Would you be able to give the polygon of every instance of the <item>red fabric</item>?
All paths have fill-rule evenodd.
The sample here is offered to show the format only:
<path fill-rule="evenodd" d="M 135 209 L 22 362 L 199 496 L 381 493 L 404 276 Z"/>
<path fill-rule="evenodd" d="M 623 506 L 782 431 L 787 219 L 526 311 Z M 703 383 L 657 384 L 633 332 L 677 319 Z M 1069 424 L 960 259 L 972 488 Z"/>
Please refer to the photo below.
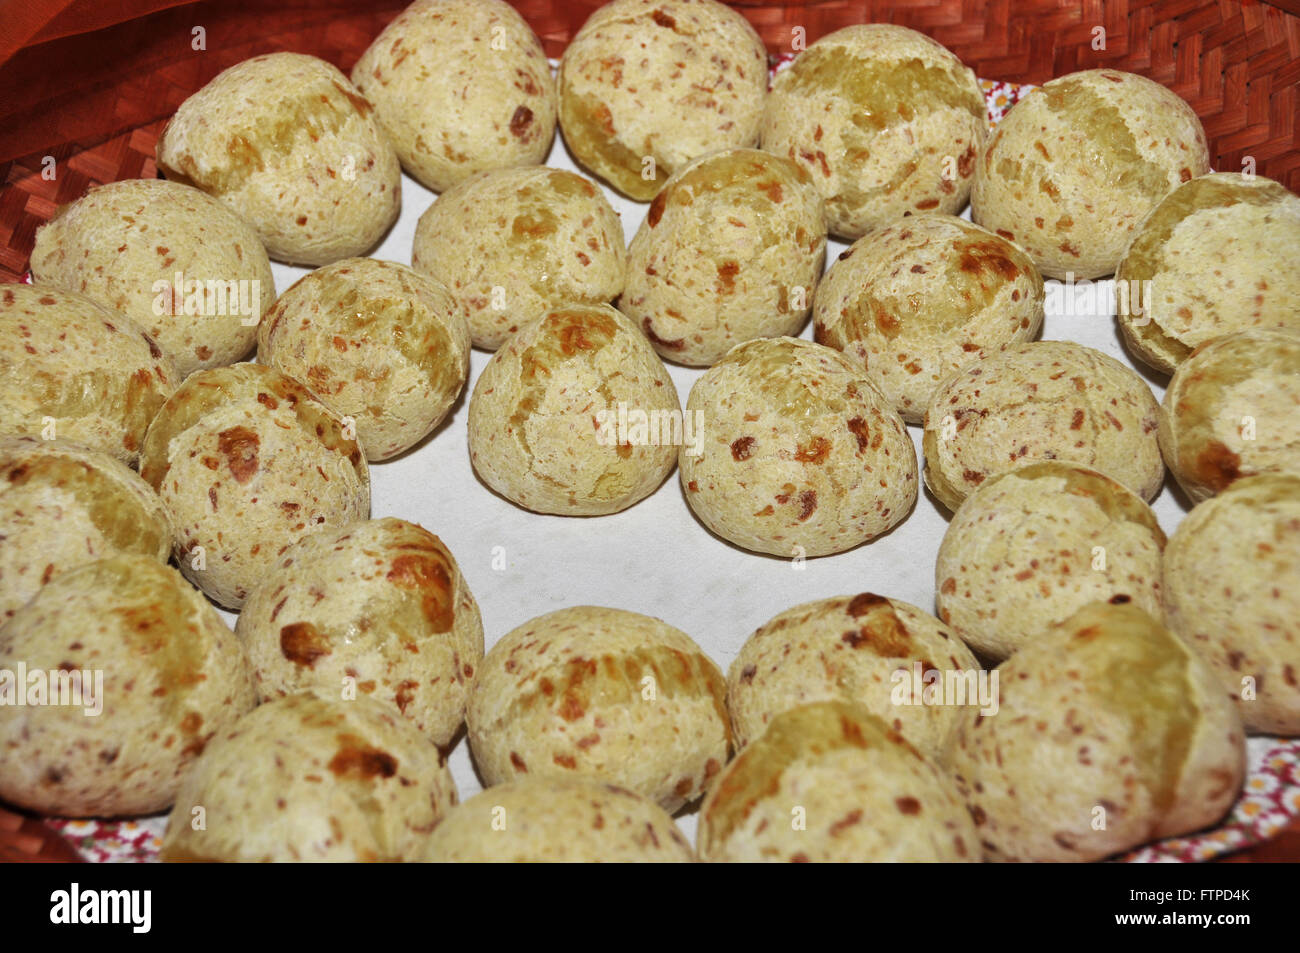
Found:
<path fill-rule="evenodd" d="M 33 43 L 41 43 L 69 36 L 101 29 L 169 8 L 194 4 L 195 0 L 117 0 L 111 3 L 104 0 L 74 0 L 70 3 L 57 0 L 54 5 L 65 7 L 63 11 L 50 19 L 33 39 Z"/>
<path fill-rule="evenodd" d="M 170 115 L 187 96 L 225 68 L 251 56 L 278 50 L 311 53 L 348 70 L 373 38 L 410 0 L 381 0 L 363 5 L 350 0 L 169 0 L 0 0 L 0 130 L 0 163 L 44 151 L 59 157 Z M 200 25 L 206 31 L 204 52 L 192 49 L 193 28 Z"/>
<path fill-rule="evenodd" d="M 36 36 L 68 7 L 75 5 L 76 0 L 50 0 L 46 2 L 31 2 L 27 0 L 0 0 L 0 63 L 4 62 Z"/>

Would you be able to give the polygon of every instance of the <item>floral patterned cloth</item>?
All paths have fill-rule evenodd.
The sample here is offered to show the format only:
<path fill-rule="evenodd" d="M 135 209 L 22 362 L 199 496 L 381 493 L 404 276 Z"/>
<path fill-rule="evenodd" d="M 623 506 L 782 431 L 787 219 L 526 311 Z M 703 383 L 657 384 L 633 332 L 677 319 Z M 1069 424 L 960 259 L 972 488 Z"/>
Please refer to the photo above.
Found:
<path fill-rule="evenodd" d="M 987 113 L 990 127 L 996 126 L 1008 110 L 1033 89 L 1033 85 L 990 80 L 979 80 L 980 84 L 985 96 Z"/>
<path fill-rule="evenodd" d="M 167 820 L 166 815 L 123 821 L 75 820 L 49 819 L 47 825 L 60 833 L 87 861 L 99 863 L 126 862 L 156 862 Z"/>
<path fill-rule="evenodd" d="M 1253 738 L 1248 740 L 1248 775 L 1241 795 L 1227 818 L 1218 828 L 1191 836 L 1172 838 L 1135 850 L 1120 859 L 1129 862 L 1193 862 L 1202 861 L 1261 843 L 1269 839 L 1300 815 L 1300 739 Z"/>

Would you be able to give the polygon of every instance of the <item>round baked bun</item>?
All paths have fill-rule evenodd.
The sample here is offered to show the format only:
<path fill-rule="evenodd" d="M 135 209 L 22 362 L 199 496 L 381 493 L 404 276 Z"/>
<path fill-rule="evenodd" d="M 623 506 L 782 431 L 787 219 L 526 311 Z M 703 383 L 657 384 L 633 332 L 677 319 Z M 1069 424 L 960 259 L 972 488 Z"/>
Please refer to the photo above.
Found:
<path fill-rule="evenodd" d="M 421 859 L 433 828 L 458 799 L 453 780 L 435 744 L 390 708 L 364 696 L 343 700 L 335 690 L 327 694 L 300 693 L 263 704 L 216 736 L 185 778 L 170 817 L 159 856 L 165 862 L 401 862 Z"/>
<path fill-rule="evenodd" d="M 1300 473 L 1279 473 L 1244 477 L 1213 498 L 1199 504 L 1181 523 L 1169 541 L 1163 568 L 1164 600 L 1169 627 L 1197 651 L 1212 668 L 1225 695 L 1234 702 L 1247 728 L 1255 732 L 1291 736 L 1300 735 L 1300 588 L 1296 584 L 1300 566 Z"/>
<path fill-rule="evenodd" d="M 737 149 L 708 154 L 675 173 L 657 195 L 629 248 L 628 279 L 619 307 L 641 328 L 663 358 L 692 366 L 710 366 L 736 344 L 756 338 L 798 334 L 806 322 L 825 257 L 824 205 L 807 172 L 791 161 L 754 149 Z"/>
<path fill-rule="evenodd" d="M 728 541 L 752 551 L 787 557 L 818 556 L 844 551 L 886 532 L 907 517 L 917 497 L 916 452 L 902 422 L 866 373 L 838 352 L 809 341 L 784 337 L 755 340 L 735 347 L 694 384 L 687 403 L 687 416 L 701 424 L 695 445 L 683 446 L 679 455 L 680 478 L 689 505 L 706 527 Z"/>
<path fill-rule="evenodd" d="M 158 168 L 170 179 L 194 185 L 222 201 L 257 230 L 269 255 L 276 260 L 302 265 L 319 265 L 364 254 L 375 246 L 399 215 L 402 171 L 395 151 L 377 122 L 372 105 L 335 66 L 315 57 L 297 53 L 279 52 L 254 57 L 226 69 L 182 103 L 164 129 L 156 148 Z"/>
<path fill-rule="evenodd" d="M 163 564 L 169 556 L 171 533 L 168 516 L 161 500 L 146 482 L 113 456 L 61 440 L 48 441 L 32 436 L 0 437 L 0 577 L 0 625 L 44 586 L 66 571 L 101 558 L 122 555 L 141 555 Z"/>
<path fill-rule="evenodd" d="M 329 407 L 351 422 L 368 460 L 377 461 L 396 456 L 420 442 L 442 422 L 460 394 L 468 376 L 470 345 L 468 328 L 459 307 L 445 287 L 403 265 L 369 258 L 346 259 L 313 271 L 288 288 L 265 317 L 259 330 L 259 361 L 305 383 Z"/>
<path fill-rule="evenodd" d="M 438 193 L 484 169 L 534 165 L 544 162 L 553 140 L 558 102 L 543 46 L 522 16 L 503 0 L 416 0 L 389 23 L 355 64 L 350 79 L 374 106 L 377 118 L 408 174 Z"/>
<path fill-rule="evenodd" d="M 1000 705 L 997 714 L 966 713 L 952 761 L 957 783 L 976 823 L 987 861 L 1097 861 L 1148 842 L 1201 830 L 1219 820 L 1235 801 L 1245 774 L 1245 743 L 1240 719 L 1206 665 L 1197 654 L 1145 612 L 1119 599 L 1090 605 L 1034 639 L 998 668 Z"/>
<path fill-rule="evenodd" d="M 776 74 L 762 120 L 762 148 L 803 165 L 825 198 L 827 227 L 832 234 L 851 241 L 907 215 L 933 211 L 956 216 L 967 204 L 977 154 L 987 134 L 986 103 L 975 74 L 942 45 L 923 34 L 897 25 L 863 24 L 844 27 L 817 40 L 796 57 L 791 67 Z"/>
<path fill-rule="evenodd" d="M 715 0 L 614 0 L 595 10 L 567 46 L 558 71 L 559 119 L 566 144 L 579 163 L 629 197 L 643 202 L 653 198 L 669 176 L 700 155 L 727 148 L 756 146 L 768 80 L 767 53 L 761 39 L 741 13 Z"/>
<path fill-rule="evenodd" d="M 506 634 L 489 651 L 475 679 L 467 714 L 469 739 L 476 764 L 489 786 L 523 776 L 592 776 L 625 787 L 673 811 L 698 797 L 726 762 L 733 744 L 725 706 L 725 680 L 717 667 L 686 634 L 657 619 L 621 610 L 579 605 L 540 616 Z"/>
<path fill-rule="evenodd" d="M 926 214 L 874 230 L 857 241 L 834 262 L 818 288 L 813 310 L 815 341 L 840 351 L 865 369 L 906 422 L 919 425 L 935 391 L 952 373 L 1008 345 L 1034 339 L 1043 325 L 1044 283 L 1032 261 L 1015 245 L 964 220 L 946 215 Z"/>
<path fill-rule="evenodd" d="M 1056 460 L 1022 466 L 990 479 L 963 503 L 951 520 L 941 543 L 935 565 L 936 603 L 940 619 L 952 626 L 968 644 L 991 659 L 1004 660 L 1051 626 L 1061 622 L 1086 604 L 1120 595 L 1158 617 L 1161 611 L 1161 557 L 1166 540 L 1150 507 L 1133 492 L 1096 470 Z"/>
<path fill-rule="evenodd" d="M 182 572 L 219 604 L 236 610 L 289 546 L 311 532 L 350 525 L 369 516 L 370 493 L 368 465 L 358 443 L 347 435 L 347 425 L 300 382 L 268 367 L 246 363 L 192 374 L 159 411 L 146 434 L 140 475 L 158 492 L 169 514 L 175 555 Z"/>
<path fill-rule="evenodd" d="M 697 847 L 702 860 L 718 862 L 971 862 L 979 860 L 978 834 L 950 778 L 864 707 L 843 701 L 825 701 L 797 707 L 774 717 L 763 735 L 743 749 L 712 785 L 700 813 Z"/>
<path fill-rule="evenodd" d="M 934 392 L 924 418 L 925 482 L 938 500 L 954 512 L 966 497 L 990 477 L 1031 462 L 1059 461 L 1093 467 L 1124 484 L 1146 500 L 1153 500 L 1163 484 L 1164 468 L 1157 436 L 1160 408 L 1147 384 L 1130 368 L 1102 352 L 1068 341 L 1041 341 L 1015 344 L 975 361 L 948 377 Z"/>
<path fill-rule="evenodd" d="M 262 700 L 313 688 L 331 692 L 346 684 L 392 706 L 441 747 L 449 745 L 462 723 L 471 681 L 485 649 L 480 611 L 451 553 L 438 538 L 418 525 L 392 517 L 355 523 L 343 529 L 314 533 L 295 543 L 270 569 L 243 606 L 236 629 L 247 649 Z"/>
<path fill-rule="evenodd" d="M 552 309 L 568 304 L 605 304 L 614 300 L 624 288 L 627 258 L 620 218 L 599 188 L 588 179 L 568 171 L 545 166 L 481 172 L 447 190 L 418 218 L 412 250 L 412 268 L 442 283 L 453 296 L 467 321 L 474 346 L 495 351 L 514 333 Z"/>
<path fill-rule="evenodd" d="M 1238 478 L 1264 472 L 1300 472 L 1300 326 L 1296 329 L 1253 329 L 1229 334 L 1201 345 L 1176 371 L 1164 395 L 1159 436 L 1162 453 L 1173 475 L 1195 503 L 1231 485 Z"/>
<path fill-rule="evenodd" d="M 12 284 L 0 291 L 0 433 L 63 438 L 111 454 L 127 465 L 135 465 L 149 421 L 180 381 L 174 360 L 137 323 L 83 295 L 54 288 Z"/>
<path fill-rule="evenodd" d="M 678 395 L 664 365 L 645 338 L 622 313 L 607 305 L 571 305 L 552 310 L 520 330 L 493 356 L 479 376 L 469 405 L 468 442 L 475 473 L 492 489 L 519 506 L 536 512 L 576 516 L 607 515 L 630 507 L 657 489 L 672 470 L 678 450 L 672 441 L 684 439 L 684 425 L 674 432 L 674 421 L 682 423 Z"/>
<path fill-rule="evenodd" d="M 953 630 L 911 604 L 867 593 L 803 603 L 775 616 L 750 636 L 729 668 L 727 702 L 738 744 L 742 746 L 761 735 L 772 719 L 785 711 L 811 702 L 837 700 L 860 704 L 938 765 L 946 761 L 958 725 L 959 705 L 923 705 L 924 695 L 913 700 L 915 680 L 924 687 L 932 672 L 974 672 L 979 666 L 974 656 Z M 972 692 L 968 704 L 979 703 Z"/>
<path fill-rule="evenodd" d="M 259 319 L 275 300 L 276 290 L 267 254 L 255 229 L 224 204 L 198 190 L 177 182 L 139 179 L 114 182 L 89 190 L 84 196 L 61 208 L 38 230 L 31 258 L 31 271 L 38 286 L 52 285 L 81 293 L 137 322 L 174 360 L 181 379 L 198 369 L 227 365 L 245 357 L 254 347 Z"/>
<path fill-rule="evenodd" d="M 1300 331 L 1300 272 L 1293 263 L 1300 244 L 1300 197 L 1270 179 L 1233 173 L 1218 173 L 1197 177 L 1179 186 L 1152 209 L 1134 233 L 1116 272 L 1118 321 L 1125 340 L 1139 359 L 1168 374 L 1200 345 L 1215 337 L 1249 328 L 1285 327 Z"/>
<path fill-rule="evenodd" d="M 73 569 L 52 581 L 0 628 L 0 672 L 27 671 L 26 683 L 15 687 L 26 696 L 24 705 L 8 708 L 0 722 L 0 799 L 47 815 L 104 817 L 150 815 L 171 806 L 182 778 L 211 739 L 256 704 L 253 682 L 241 645 L 213 607 L 173 569 L 146 555 L 116 555 Z M 33 699 L 37 683 L 45 687 L 44 701 Z"/>
<path fill-rule="evenodd" d="M 524 777 L 489 788 L 448 812 L 431 837 L 423 860 L 439 863 L 651 863 L 694 861 L 694 852 L 669 815 L 653 802 L 615 785 L 580 777 Z"/>
<path fill-rule="evenodd" d="M 1114 273 L 1142 219 L 1177 186 L 1210 171 L 1206 137 L 1198 116 L 1184 100 L 1162 85 L 1138 75 L 1111 69 L 1096 69 L 1060 76 L 1031 91 L 1003 117 L 976 164 L 971 206 L 973 221 L 1024 248 L 1047 278 L 1093 279 Z"/>

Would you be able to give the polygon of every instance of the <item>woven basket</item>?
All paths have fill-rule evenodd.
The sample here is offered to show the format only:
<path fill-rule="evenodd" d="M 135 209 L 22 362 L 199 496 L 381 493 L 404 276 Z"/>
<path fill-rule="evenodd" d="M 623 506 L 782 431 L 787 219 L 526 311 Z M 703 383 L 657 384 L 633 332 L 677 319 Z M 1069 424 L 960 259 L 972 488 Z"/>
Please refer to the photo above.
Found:
<path fill-rule="evenodd" d="M 0 279 L 15 280 L 25 271 L 37 227 L 95 183 L 155 175 L 154 145 L 163 122 L 184 98 L 221 70 L 252 55 L 281 49 L 312 53 L 347 69 L 407 0 L 205 0 L 126 0 L 112 5 L 95 0 L 33 0 L 17 9 L 0 46 L 0 185 Z M 1215 169 L 1239 170 L 1246 156 L 1255 158 L 1256 171 L 1300 190 L 1300 0 L 1264 4 L 1250 0 L 814 0 L 786 3 L 732 0 L 755 26 L 772 52 L 789 51 L 796 26 L 809 42 L 848 23 L 891 22 L 921 30 L 947 46 L 984 78 L 1036 83 L 1079 69 L 1108 66 L 1141 73 L 1173 89 L 1190 103 L 1203 120 Z M 543 40 L 549 55 L 557 56 L 600 0 L 512 0 Z M 56 158 L 57 177 L 51 182 L 40 175 L 46 155 Z M 191 49 L 193 27 L 205 29 L 206 51 Z M 1093 50 L 1097 26 L 1105 29 L 1105 49 Z"/>
<path fill-rule="evenodd" d="M 408 0 L 118 0 L 27 0 L 5 6 L 5 30 L 0 40 L 0 280 L 17 280 L 26 270 L 37 227 L 93 184 L 155 175 L 154 146 L 164 121 L 187 96 L 228 66 L 259 53 L 287 50 L 322 56 L 346 71 Z M 796 27 L 808 42 L 850 23 L 889 22 L 916 28 L 948 47 L 983 78 L 1036 84 L 1074 70 L 1107 66 L 1143 74 L 1171 88 L 1189 102 L 1203 120 L 1215 169 L 1236 170 L 1251 156 L 1259 172 L 1300 192 L 1300 0 L 957 0 L 795 0 L 789 3 L 731 0 L 751 20 L 772 53 L 789 52 Z M 549 56 L 558 56 L 600 0 L 512 0 L 542 39 Z M 0 860 L 75 859 L 76 853 L 62 838 L 37 821 L 0 810 Z M 1275 841 L 1233 857 L 1234 861 L 1300 859 L 1300 821 Z M 192 32 L 197 25 L 205 30 L 206 50 L 192 50 Z M 57 160 L 54 180 L 42 176 L 48 155 Z M 1093 49 L 1098 27 L 1105 28 L 1105 49 Z"/>

